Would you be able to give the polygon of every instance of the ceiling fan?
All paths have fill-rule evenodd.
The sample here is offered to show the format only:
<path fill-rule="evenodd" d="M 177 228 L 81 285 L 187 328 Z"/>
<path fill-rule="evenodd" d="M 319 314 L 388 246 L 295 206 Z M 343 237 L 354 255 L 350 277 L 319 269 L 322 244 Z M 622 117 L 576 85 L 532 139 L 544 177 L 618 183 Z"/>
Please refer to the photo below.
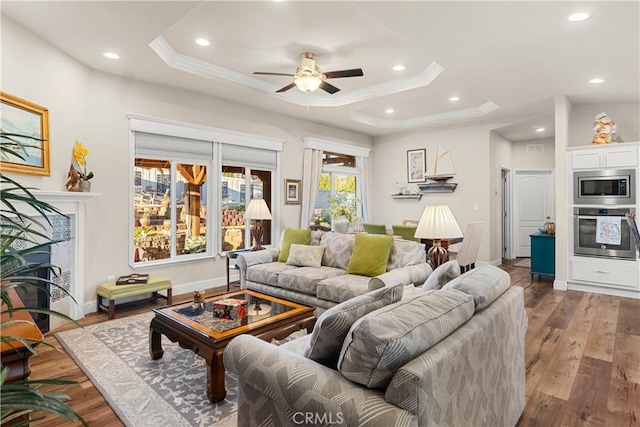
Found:
<path fill-rule="evenodd" d="M 296 86 L 302 91 L 308 93 L 315 91 L 319 88 L 330 94 L 337 93 L 340 89 L 326 82 L 325 79 L 363 76 L 363 72 L 361 68 L 327 72 L 322 72 L 316 64 L 313 53 L 309 52 L 304 52 L 301 56 L 300 64 L 297 68 L 295 74 L 263 72 L 254 72 L 253 75 L 266 75 L 294 77 L 294 82 L 276 91 L 276 93 L 282 93 Z"/>

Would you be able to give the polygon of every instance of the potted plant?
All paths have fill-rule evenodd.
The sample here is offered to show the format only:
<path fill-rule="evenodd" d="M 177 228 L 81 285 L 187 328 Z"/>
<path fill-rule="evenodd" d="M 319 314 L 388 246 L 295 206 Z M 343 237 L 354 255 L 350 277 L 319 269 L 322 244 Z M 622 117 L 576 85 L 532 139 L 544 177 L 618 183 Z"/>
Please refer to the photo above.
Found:
<path fill-rule="evenodd" d="M 91 185 L 90 180 L 94 177 L 94 173 L 90 171 L 87 171 L 87 165 L 86 158 L 89 154 L 88 148 L 84 147 L 82 142 L 76 140 L 72 153 L 75 161 L 82 169 L 78 171 L 79 179 L 79 185 L 80 191 L 85 192 L 91 192 Z"/>
<path fill-rule="evenodd" d="M 356 216 L 356 204 L 358 201 L 353 194 L 345 192 L 338 192 L 329 196 L 327 212 L 332 219 L 333 227 L 335 231 L 342 232 L 347 232 L 349 225 L 354 223 Z"/>
<path fill-rule="evenodd" d="M 54 278 L 61 270 L 52 264 L 30 262 L 28 256 L 42 251 L 59 242 L 46 236 L 46 224 L 50 224 L 47 215 L 61 214 L 56 208 L 37 199 L 29 189 L 0 172 L 0 218 L 2 222 L 0 238 L 0 295 L 2 302 L 2 314 L 10 320 L 3 320 L 0 324 L 0 339 L 3 343 L 18 342 L 34 354 L 36 345 L 51 345 L 41 340 L 30 340 L 20 336 L 9 335 L 4 332 L 10 325 L 24 321 L 11 318 L 17 311 L 29 311 L 58 316 L 73 321 L 67 316 L 54 310 L 30 307 L 16 308 L 9 294 L 10 289 L 20 288 L 26 291 L 34 292 L 47 282 L 51 288 L 56 288 L 69 295 L 67 291 L 51 280 L 37 277 L 33 273 L 46 267 Z M 60 377 L 51 379 L 31 380 L 27 379 L 7 384 L 8 369 L 0 361 L 0 424 L 10 423 L 14 426 L 26 425 L 41 418 L 30 420 L 23 418 L 35 412 L 50 412 L 70 421 L 77 420 L 86 426 L 85 420 L 64 402 L 70 399 L 67 395 L 57 392 L 44 392 L 40 389 L 45 385 L 67 385 L 76 383 Z M 1 154 L 9 153 L 20 156 L 24 149 L 21 144 L 11 137 L 16 135 L 0 131 L 0 144 Z M 25 205 L 30 212 L 17 209 Z"/>

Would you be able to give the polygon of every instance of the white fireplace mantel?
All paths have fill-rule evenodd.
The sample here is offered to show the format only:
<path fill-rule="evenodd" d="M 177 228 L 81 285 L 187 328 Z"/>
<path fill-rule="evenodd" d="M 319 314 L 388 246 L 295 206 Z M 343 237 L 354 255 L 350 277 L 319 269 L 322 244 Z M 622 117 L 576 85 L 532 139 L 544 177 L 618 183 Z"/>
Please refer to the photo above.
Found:
<path fill-rule="evenodd" d="M 74 267 L 71 273 L 71 285 L 69 291 L 71 295 L 76 299 L 77 304 L 70 304 L 68 313 L 63 313 L 76 320 L 82 318 L 84 314 L 81 306 L 84 301 L 84 294 L 85 248 L 85 203 L 91 199 L 100 196 L 100 193 L 56 191 L 30 190 L 34 197 L 55 207 L 63 214 L 67 216 L 73 216 L 75 220 L 72 221 L 73 249 L 73 263 Z M 54 317 L 52 320 L 51 330 L 55 328 L 54 321 Z"/>

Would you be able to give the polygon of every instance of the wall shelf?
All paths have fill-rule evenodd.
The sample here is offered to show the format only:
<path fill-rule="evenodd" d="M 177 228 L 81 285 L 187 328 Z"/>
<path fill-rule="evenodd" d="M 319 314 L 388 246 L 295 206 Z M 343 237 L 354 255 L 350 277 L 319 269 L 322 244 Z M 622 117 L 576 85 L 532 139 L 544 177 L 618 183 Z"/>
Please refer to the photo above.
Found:
<path fill-rule="evenodd" d="M 418 201 L 422 198 L 422 194 L 391 194 L 392 198 L 396 200 L 414 200 Z"/>

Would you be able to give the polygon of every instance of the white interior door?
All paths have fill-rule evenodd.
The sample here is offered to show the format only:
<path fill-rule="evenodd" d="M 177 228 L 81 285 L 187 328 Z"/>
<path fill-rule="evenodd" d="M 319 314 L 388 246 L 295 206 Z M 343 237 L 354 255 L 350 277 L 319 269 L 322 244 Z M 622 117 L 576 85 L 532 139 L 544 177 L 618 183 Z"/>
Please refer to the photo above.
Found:
<path fill-rule="evenodd" d="M 550 217 L 554 222 L 554 177 L 552 171 L 516 171 L 515 178 L 516 221 L 515 244 L 517 257 L 531 257 L 530 239 L 529 235 L 538 231 L 539 228 L 543 226 L 546 221 L 546 217 Z"/>

